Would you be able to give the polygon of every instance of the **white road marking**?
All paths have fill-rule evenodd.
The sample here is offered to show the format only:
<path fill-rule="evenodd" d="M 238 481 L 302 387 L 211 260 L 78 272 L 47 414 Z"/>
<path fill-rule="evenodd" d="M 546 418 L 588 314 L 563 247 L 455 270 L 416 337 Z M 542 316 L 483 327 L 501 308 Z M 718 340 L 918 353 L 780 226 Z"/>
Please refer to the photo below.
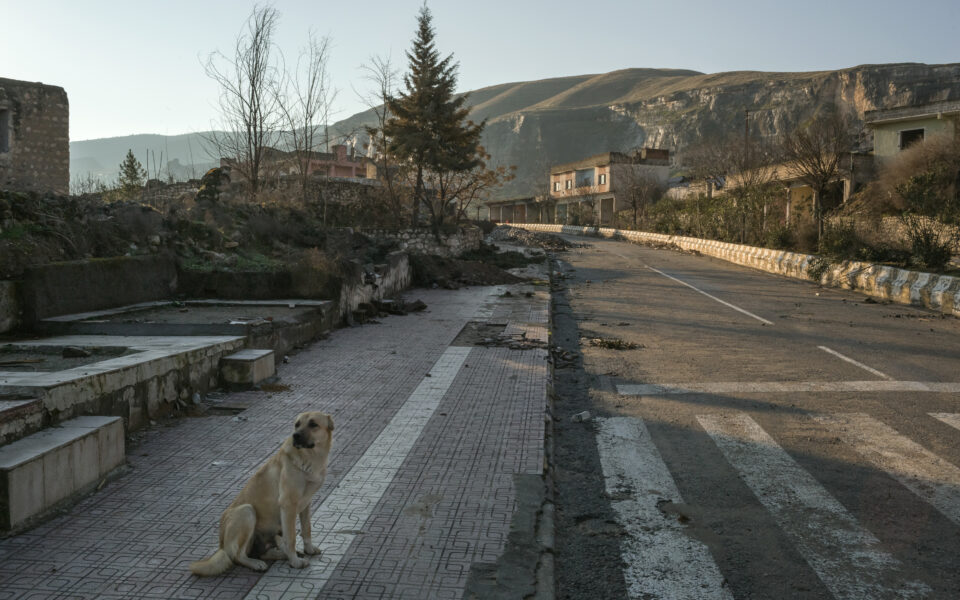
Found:
<path fill-rule="evenodd" d="M 695 394 L 789 393 L 833 393 L 856 392 L 916 392 L 939 393 L 960 393 L 960 382 L 936 382 L 872 380 L 868 381 L 841 381 L 837 382 L 819 381 L 797 382 L 729 382 L 642 384 L 617 384 L 618 394 L 632 396 L 651 396 Z"/>
<path fill-rule="evenodd" d="M 373 443 L 312 515 L 313 544 L 322 550 L 322 555 L 311 557 L 309 566 L 303 569 L 293 569 L 284 561 L 276 561 L 246 596 L 247 600 L 253 600 L 266 595 L 273 600 L 286 600 L 303 597 L 308 592 L 316 596 L 327 582 L 392 481 L 459 371 L 470 351 L 469 347 L 448 347 L 431 369 L 429 378 L 424 378 Z"/>
<path fill-rule="evenodd" d="M 755 319 L 767 325 L 773 325 L 773 323 L 746 310 L 716 297 L 690 284 L 657 269 L 649 265 L 643 265 L 647 268 L 661 275 L 688 287 L 710 298 L 715 301 Z M 614 251 L 609 252 L 626 260 L 634 260 L 624 255 Z"/>
<path fill-rule="evenodd" d="M 931 416 L 959 430 L 960 430 L 960 414 L 956 413 L 927 413 Z"/>
<path fill-rule="evenodd" d="M 901 563 L 879 548 L 880 541 L 860 525 L 855 518 L 815 479 L 799 465 L 749 416 L 739 413 L 730 415 L 698 415 L 697 419 L 755 495 L 773 516 L 780 527 L 793 539 L 799 551 L 835 597 L 839 599 L 865 599 L 902 598 L 930 591 L 923 583 L 905 581 L 899 571 Z"/>
<path fill-rule="evenodd" d="M 876 466 L 885 471 L 917 495 L 929 503 L 955 523 L 960 524 L 960 468 L 939 457 L 885 424 L 863 413 L 821 415 L 815 420 L 828 427 L 836 435 Z"/>
<path fill-rule="evenodd" d="M 690 288 L 708 297 L 717 302 L 755 319 L 766 325 L 773 325 L 773 322 L 769 321 L 735 305 L 718 298 L 694 286 L 655 268 L 651 266 L 647 265 L 647 268 L 661 275 Z"/>
<path fill-rule="evenodd" d="M 663 500 L 679 503 L 684 502 L 642 419 L 619 417 L 598 420 L 597 442 L 608 494 L 614 499 L 611 503 L 628 535 L 622 542 L 622 556 L 627 566 L 624 574 L 630 598 L 713 599 L 731 599 L 732 595 L 723 584 L 724 579 L 706 546 L 701 542 L 686 535 L 678 521 L 663 514 L 658 508 L 658 503 Z"/>
<path fill-rule="evenodd" d="M 895 379 L 878 370 L 872 368 L 840 353 L 826 346 L 818 346 L 818 348 L 845 361 L 884 379 L 892 381 Z"/>

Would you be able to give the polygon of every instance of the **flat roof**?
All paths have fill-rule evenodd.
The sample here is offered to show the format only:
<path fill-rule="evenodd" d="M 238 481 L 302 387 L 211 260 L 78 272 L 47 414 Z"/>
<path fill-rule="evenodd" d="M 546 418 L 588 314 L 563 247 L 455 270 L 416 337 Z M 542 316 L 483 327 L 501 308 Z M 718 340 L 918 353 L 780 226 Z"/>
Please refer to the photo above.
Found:
<path fill-rule="evenodd" d="M 864 112 L 864 120 L 867 125 L 890 123 L 901 121 L 907 121 L 947 114 L 960 114 L 960 100 L 950 100 L 919 105 L 897 107 Z"/>

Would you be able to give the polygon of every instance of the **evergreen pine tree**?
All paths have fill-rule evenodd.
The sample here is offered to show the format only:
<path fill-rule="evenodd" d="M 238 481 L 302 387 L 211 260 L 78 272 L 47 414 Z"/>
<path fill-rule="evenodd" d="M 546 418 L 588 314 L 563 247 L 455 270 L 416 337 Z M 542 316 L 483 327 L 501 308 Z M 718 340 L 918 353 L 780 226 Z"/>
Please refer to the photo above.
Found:
<path fill-rule="evenodd" d="M 418 17 L 418 31 L 411 50 L 407 52 L 410 70 L 404 77 L 405 92 L 388 100 L 388 106 L 393 117 L 384 125 L 385 132 L 390 141 L 389 150 L 401 160 L 409 163 L 416 173 L 413 209 L 413 226 L 418 226 L 420 205 L 425 201 L 424 174 L 428 169 L 438 173 L 466 171 L 481 163 L 477 150 L 484 123 L 476 124 L 465 120 L 469 112 L 464 106 L 467 96 L 454 97 L 458 65 L 454 63 L 452 54 L 441 60 L 434 41 L 435 35 L 430 11 L 424 3 Z"/>
<path fill-rule="evenodd" d="M 118 180 L 120 191 L 123 198 L 128 199 L 133 198 L 143 187 L 145 183 L 147 174 L 140 163 L 135 157 L 129 148 L 128 152 L 124 160 L 120 165 L 120 170 Z"/>

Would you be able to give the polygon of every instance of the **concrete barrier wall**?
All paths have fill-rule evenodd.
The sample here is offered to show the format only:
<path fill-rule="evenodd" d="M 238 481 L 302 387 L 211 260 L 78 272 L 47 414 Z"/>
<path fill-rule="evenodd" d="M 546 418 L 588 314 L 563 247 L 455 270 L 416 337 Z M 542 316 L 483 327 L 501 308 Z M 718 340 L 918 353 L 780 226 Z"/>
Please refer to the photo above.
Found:
<path fill-rule="evenodd" d="M 960 278 L 915 271 L 863 262 L 849 261 L 826 264 L 817 256 L 688 237 L 608 228 L 582 227 L 545 224 L 511 224 L 516 227 L 536 231 L 627 240 L 643 244 L 667 244 L 742 265 L 773 273 L 816 282 L 822 285 L 858 291 L 888 301 L 926 307 L 960 317 Z M 817 267 L 824 264 L 819 280 L 812 276 L 810 266 Z"/>

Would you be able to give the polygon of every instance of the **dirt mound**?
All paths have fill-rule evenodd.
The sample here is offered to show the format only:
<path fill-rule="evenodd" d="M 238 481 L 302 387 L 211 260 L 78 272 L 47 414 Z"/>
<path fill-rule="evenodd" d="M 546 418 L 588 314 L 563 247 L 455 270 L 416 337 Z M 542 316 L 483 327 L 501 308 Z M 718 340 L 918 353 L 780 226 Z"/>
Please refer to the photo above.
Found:
<path fill-rule="evenodd" d="M 522 245 L 541 248 L 550 251 L 565 251 L 571 248 L 580 247 L 580 245 L 568 242 L 556 235 L 547 233 L 530 231 L 518 228 L 507 226 L 499 226 L 488 235 L 488 240 L 495 241 L 502 241 Z"/>
<path fill-rule="evenodd" d="M 413 286 L 430 287 L 435 285 L 447 289 L 457 289 L 462 286 L 478 285 L 480 286 L 518 283 L 524 280 L 505 271 L 497 266 L 476 260 L 465 260 L 442 257 L 434 255 L 411 255 L 411 264 L 413 272 Z"/>

